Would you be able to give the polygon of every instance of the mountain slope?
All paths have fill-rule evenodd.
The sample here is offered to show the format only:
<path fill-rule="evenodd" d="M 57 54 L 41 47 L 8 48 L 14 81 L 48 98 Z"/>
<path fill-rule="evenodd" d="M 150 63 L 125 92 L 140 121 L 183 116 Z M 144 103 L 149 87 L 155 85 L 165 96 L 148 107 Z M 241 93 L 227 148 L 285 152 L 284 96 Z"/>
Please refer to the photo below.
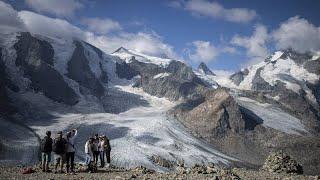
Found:
<path fill-rule="evenodd" d="M 319 57 L 308 53 L 304 54 L 300 54 L 290 50 L 280 52 L 276 52 L 264 61 L 244 69 L 228 77 L 213 76 L 202 74 L 202 79 L 208 79 L 207 81 L 217 82 L 221 86 L 225 88 L 235 105 L 232 111 L 227 111 L 224 104 L 205 96 L 201 101 L 191 101 L 186 105 L 178 107 L 173 114 L 184 124 L 191 129 L 194 134 L 200 136 L 207 141 L 213 144 L 223 152 L 236 157 L 248 163 L 258 165 L 262 163 L 265 157 L 264 154 L 278 149 L 282 149 L 295 155 L 307 168 L 306 173 L 315 173 L 320 166 L 318 157 L 320 153 L 318 149 L 320 120 L 319 112 L 319 104 L 317 98 L 319 91 L 316 87 L 319 87 L 319 74 L 316 73 L 320 70 L 318 65 Z M 214 107 L 219 106 L 227 112 L 241 111 L 236 118 L 229 118 L 225 120 L 217 127 L 217 118 L 220 117 Z M 228 124 L 231 120 L 232 123 L 239 122 L 244 123 L 242 130 L 237 132 L 232 130 Z M 220 126 L 226 124 L 224 131 L 218 131 Z M 308 149 L 298 148 L 304 146 L 308 143 Z M 179 118 L 176 114 L 177 113 L 184 118 Z"/>
<path fill-rule="evenodd" d="M 116 72 L 118 76 L 122 78 L 131 79 L 136 76 L 138 76 L 135 86 L 140 87 L 146 92 L 152 95 L 159 97 L 165 97 L 171 100 L 177 101 L 176 100 L 188 98 L 193 96 L 197 96 L 206 90 L 209 86 L 203 81 L 193 72 L 192 68 L 188 67 L 185 63 L 179 61 L 159 58 L 144 55 L 122 48 L 120 48 L 115 52 L 111 55 L 118 57 L 123 61 L 120 63 L 116 63 Z"/>
<path fill-rule="evenodd" d="M 200 93 L 208 88 L 193 72 L 191 68 L 179 61 L 169 60 L 167 65 L 154 63 L 161 59 L 143 55 L 143 59 L 139 59 L 141 54 L 137 55 L 137 60 L 131 58 L 130 61 L 114 55 L 108 55 L 88 43 L 75 39 L 63 39 L 48 37 L 25 32 L 2 35 L 0 43 L 2 68 L 8 80 L 1 82 L 3 95 L 16 110 L 16 114 L 11 117 L 14 121 L 25 126 L 19 127 L 1 116 L 0 127 L 16 129 L 22 132 L 13 131 L 0 133 L 1 138 L 14 142 L 14 138 L 3 137 L 17 135 L 16 139 L 21 138 L 19 133 L 25 133 L 29 137 L 20 143 L 26 144 L 20 149 L 16 147 L 6 148 L 7 143 L 0 142 L 1 147 L 7 152 L 1 163 L 32 163 L 37 157 L 38 139 L 23 127 L 30 127 L 40 137 L 44 136 L 46 130 L 50 130 L 54 133 L 60 130 L 66 131 L 72 128 L 79 128 L 79 136 L 76 144 L 78 161 L 84 161 L 83 146 L 88 137 L 96 133 L 106 134 L 111 138 L 113 163 L 118 166 L 128 168 L 141 165 L 161 171 L 169 170 L 153 161 L 154 156 L 171 162 L 174 168 L 179 161 L 185 161 L 186 165 L 190 166 L 196 163 L 206 163 L 213 162 L 228 166 L 232 162 L 237 160 L 221 153 L 208 144 L 190 135 L 183 126 L 173 119 L 168 119 L 165 112 L 177 103 L 156 97 L 166 97 L 172 100 L 183 99 Z M 19 150 L 26 153 L 20 161 L 12 157 L 13 153 Z M 128 74 L 122 73 L 121 68 L 125 72 L 132 69 L 135 74 Z M 32 147 L 26 143 L 33 143 Z M 168 62 L 164 58 L 163 62 Z"/>
<path fill-rule="evenodd" d="M 81 133 L 77 145 L 77 160 L 84 160 L 83 145 L 86 139 L 97 132 L 110 135 L 113 148 L 113 163 L 122 167 L 131 167 L 142 165 L 161 171 L 169 170 L 152 161 L 156 156 L 169 161 L 175 166 L 181 159 L 188 165 L 213 162 L 220 164 L 229 165 L 234 162 L 258 167 L 270 151 L 284 149 L 295 155 L 308 168 L 307 173 L 317 172 L 320 166 L 319 157 L 319 76 L 319 57 L 296 53 L 292 51 L 278 52 L 260 63 L 247 68 L 229 77 L 223 77 L 209 73 L 203 64 L 199 70 L 194 70 L 183 62 L 166 58 L 153 57 L 122 48 L 109 55 L 89 44 L 78 39 L 62 39 L 27 33 L 0 34 L 1 61 L 3 67 L 0 72 L 6 76 L 0 82 L 1 86 L 0 93 L 6 104 L 10 104 L 17 113 L 11 118 L 35 131 L 39 136 L 43 136 L 46 130 L 59 131 L 77 127 Z M 36 158 L 35 152 L 29 159 Z M 1 114 L 2 120 L 6 120 L 5 116 Z M 10 122 L 9 127 L 16 128 Z"/>

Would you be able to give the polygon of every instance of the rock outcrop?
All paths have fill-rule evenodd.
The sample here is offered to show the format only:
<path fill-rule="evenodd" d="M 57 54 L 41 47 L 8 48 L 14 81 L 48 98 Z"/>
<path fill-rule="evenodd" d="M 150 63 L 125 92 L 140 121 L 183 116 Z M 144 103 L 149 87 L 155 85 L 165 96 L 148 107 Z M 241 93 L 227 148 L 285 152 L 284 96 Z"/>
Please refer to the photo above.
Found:
<path fill-rule="evenodd" d="M 183 63 L 179 61 L 171 61 L 167 67 L 163 67 L 152 63 L 144 63 L 137 60 L 133 56 L 129 63 L 124 62 L 120 63 L 117 63 L 116 67 L 117 67 L 116 72 L 120 78 L 132 79 L 135 76 L 140 75 L 140 79 L 136 82 L 135 87 L 142 87 L 143 90 L 151 95 L 159 97 L 165 97 L 171 100 L 176 100 L 191 97 L 202 93 L 207 87 L 205 83 L 201 79 L 196 76 L 190 67 Z"/>
<path fill-rule="evenodd" d="M 207 66 L 204 62 L 201 62 L 198 67 L 198 71 L 206 75 L 211 75 L 215 76 L 215 75 Z"/>
<path fill-rule="evenodd" d="M 22 33 L 18 38 L 18 42 L 14 45 L 17 55 L 16 61 L 16 65 L 22 68 L 25 76 L 31 80 L 31 84 L 32 88 L 36 91 L 40 91 L 44 93 L 44 95 L 58 102 L 61 102 L 70 105 L 75 105 L 78 101 L 78 95 L 68 85 L 64 80 L 61 74 L 56 71 L 53 66 L 53 61 L 54 51 L 51 45 L 47 42 L 43 40 L 40 40 L 34 37 L 29 33 Z"/>
<path fill-rule="evenodd" d="M 270 172 L 285 173 L 303 174 L 303 169 L 301 165 L 297 163 L 297 161 L 293 159 L 288 155 L 282 151 L 278 151 L 278 152 L 271 153 L 267 158 L 262 168 L 262 169 Z"/>
<path fill-rule="evenodd" d="M 89 66 L 89 61 L 86 57 L 84 52 L 84 48 L 81 41 L 75 41 L 74 43 L 76 47 L 70 60 L 68 63 L 68 72 L 67 76 L 72 79 L 79 83 L 82 87 L 89 89 L 92 94 L 99 98 L 103 96 L 105 92 L 105 90 L 103 86 L 99 80 L 94 74 L 91 70 Z"/>
<path fill-rule="evenodd" d="M 240 133 L 244 131 L 245 127 L 245 122 L 240 111 L 239 107 L 227 90 L 223 88 L 219 88 L 216 90 L 211 90 L 207 92 L 201 97 L 189 100 L 179 105 L 172 111 L 169 113 L 172 115 L 183 123 L 187 127 L 193 131 L 197 136 L 207 139 L 211 139 L 215 137 L 222 137 L 231 132 L 236 133 Z"/>
<path fill-rule="evenodd" d="M 7 79 L 5 71 L 5 66 L 3 61 L 2 60 L 2 50 L 0 47 L 0 115 L 8 113 L 11 109 L 9 103 L 9 99 L 7 95 L 6 84 L 6 79 Z"/>
<path fill-rule="evenodd" d="M 244 80 L 245 76 L 247 76 L 249 72 L 248 69 L 244 69 L 243 71 L 240 71 L 230 76 L 230 79 L 237 85 L 238 85 Z"/>

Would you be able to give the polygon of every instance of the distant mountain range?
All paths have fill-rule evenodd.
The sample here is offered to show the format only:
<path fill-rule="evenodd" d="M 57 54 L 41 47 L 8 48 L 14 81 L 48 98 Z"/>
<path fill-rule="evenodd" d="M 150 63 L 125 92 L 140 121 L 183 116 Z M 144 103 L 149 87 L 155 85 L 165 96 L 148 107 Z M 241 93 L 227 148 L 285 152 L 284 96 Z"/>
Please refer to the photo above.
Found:
<path fill-rule="evenodd" d="M 164 112 L 166 118 L 180 121 L 173 127 L 179 129 L 187 128 L 186 131 L 179 131 L 182 135 L 171 133 L 167 143 L 173 140 L 177 153 L 179 148 L 188 147 L 188 143 L 180 140 L 187 137 L 196 144 L 202 144 L 186 135 L 187 131 L 209 144 L 203 148 L 216 148 L 207 150 L 209 154 L 214 154 L 215 150 L 224 153 L 219 159 L 217 154 L 212 158 L 224 164 L 235 162 L 242 166 L 259 167 L 270 151 L 281 149 L 289 152 L 308 169 L 304 172 L 311 173 L 319 173 L 320 165 L 320 107 L 320 56 L 309 53 L 299 53 L 289 49 L 276 52 L 259 63 L 246 68 L 228 77 L 224 77 L 214 73 L 203 61 L 196 70 L 183 62 L 165 57 L 153 57 L 121 47 L 111 54 L 107 54 L 86 42 L 80 40 L 60 39 L 22 32 L 1 35 L 0 46 L 0 100 L 1 114 L 1 120 L 8 120 L 18 122 L 34 129 L 44 129 L 57 123 L 55 119 L 62 114 L 66 115 L 81 114 L 83 118 L 90 114 L 108 113 L 113 115 L 135 111 L 139 114 L 139 107 L 146 107 L 153 101 L 159 102 L 159 107 L 163 107 L 160 102 L 164 98 L 172 102 L 175 106 Z M 153 134 L 143 134 L 149 141 L 154 140 L 155 146 L 161 148 L 164 144 L 157 144 L 157 138 L 151 138 Z M 114 131 L 113 136 L 121 135 L 129 144 L 131 136 Z M 1 141 L 0 147 L 9 153 L 10 147 Z M 166 155 L 150 149 L 150 154 L 161 155 L 164 159 Z M 197 147 L 194 152 L 205 153 L 201 147 Z M 0 135 L 3 140 L 7 134 L 3 132 Z M 172 161 L 178 160 L 172 155 Z M 135 93 L 136 89 L 144 92 Z M 79 121 L 79 128 L 84 125 Z M 6 128 L 2 122 L 1 129 Z M 152 100 L 146 100 L 150 95 Z M 130 87 L 130 92 L 125 89 Z M 181 122 L 183 128 L 178 125 Z M 140 160 L 136 162 L 145 162 Z"/>

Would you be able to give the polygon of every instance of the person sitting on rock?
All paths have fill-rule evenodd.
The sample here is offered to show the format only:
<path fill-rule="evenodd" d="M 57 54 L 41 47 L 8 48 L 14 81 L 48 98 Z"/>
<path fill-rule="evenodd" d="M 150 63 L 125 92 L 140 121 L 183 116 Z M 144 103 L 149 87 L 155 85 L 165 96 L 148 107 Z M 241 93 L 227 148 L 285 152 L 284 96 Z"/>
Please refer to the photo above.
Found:
<path fill-rule="evenodd" d="M 55 140 L 54 138 L 53 149 L 55 160 L 55 173 L 59 172 L 57 170 L 59 164 L 60 166 L 60 173 L 63 173 L 63 167 L 65 159 L 66 152 L 66 148 L 67 142 L 63 137 L 62 131 L 60 131 L 57 133 L 57 137 Z"/>
<path fill-rule="evenodd" d="M 51 137 L 51 131 L 47 131 L 45 136 L 44 139 L 41 140 L 40 148 L 41 152 L 42 164 L 42 171 L 45 172 L 49 172 L 49 164 L 51 160 L 51 156 L 52 148 L 53 141 Z"/>

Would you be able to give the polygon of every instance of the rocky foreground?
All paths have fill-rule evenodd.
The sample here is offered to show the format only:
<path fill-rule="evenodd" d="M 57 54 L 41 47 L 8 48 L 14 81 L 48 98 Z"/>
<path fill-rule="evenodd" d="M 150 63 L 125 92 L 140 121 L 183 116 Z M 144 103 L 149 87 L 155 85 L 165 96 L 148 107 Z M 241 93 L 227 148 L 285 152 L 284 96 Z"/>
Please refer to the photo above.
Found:
<path fill-rule="evenodd" d="M 185 167 L 183 162 L 180 162 L 177 167 L 168 173 L 162 173 L 151 170 L 141 166 L 134 168 L 128 170 L 114 167 L 100 169 L 95 173 L 90 173 L 86 172 L 85 167 L 80 164 L 76 164 L 76 174 L 67 174 L 61 173 L 57 174 L 51 173 L 43 173 L 39 166 L 29 167 L 30 173 L 26 174 L 21 173 L 26 170 L 26 167 L 0 167 L 0 179 L 37 179 L 41 180 L 46 179 L 109 179 L 194 179 L 201 180 L 199 179 L 227 180 L 250 179 L 260 179 L 258 180 L 269 179 L 316 180 L 320 180 L 320 176 L 311 176 L 303 175 L 303 170 L 302 166 L 288 155 L 282 151 L 270 153 L 261 170 L 251 170 L 240 168 L 235 168 L 229 169 L 217 167 L 213 164 L 203 165 L 196 165 L 190 168 Z M 52 165 L 50 169 L 53 169 Z"/>
<path fill-rule="evenodd" d="M 38 168 L 33 168 L 36 172 L 29 174 L 22 174 L 22 167 L 0 167 L 0 179 L 33 179 L 41 180 L 50 179 L 86 179 L 90 180 L 95 179 L 198 179 L 196 180 L 205 179 L 209 179 L 218 180 L 223 179 L 227 180 L 248 179 L 274 179 L 311 180 L 315 180 L 320 179 L 320 176 L 310 176 L 300 175 L 281 173 L 277 173 L 265 171 L 256 171 L 252 170 L 240 169 L 235 168 L 231 170 L 223 169 L 216 171 L 208 171 L 199 166 L 190 169 L 184 173 L 179 172 L 171 173 L 160 173 L 151 171 L 144 168 L 137 168 L 129 170 L 125 170 L 110 168 L 111 169 L 100 170 L 96 173 L 77 172 L 76 174 L 64 174 L 44 173 Z"/>

